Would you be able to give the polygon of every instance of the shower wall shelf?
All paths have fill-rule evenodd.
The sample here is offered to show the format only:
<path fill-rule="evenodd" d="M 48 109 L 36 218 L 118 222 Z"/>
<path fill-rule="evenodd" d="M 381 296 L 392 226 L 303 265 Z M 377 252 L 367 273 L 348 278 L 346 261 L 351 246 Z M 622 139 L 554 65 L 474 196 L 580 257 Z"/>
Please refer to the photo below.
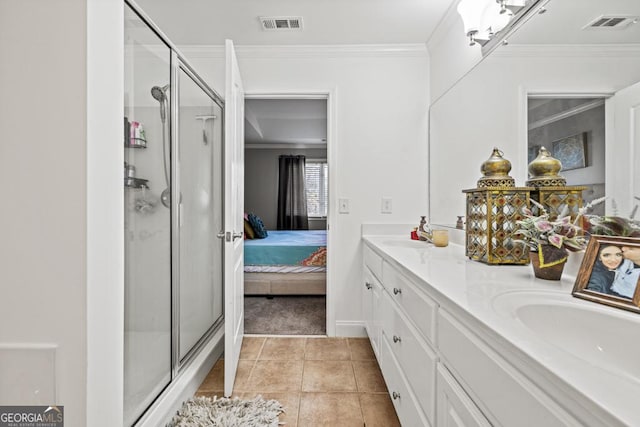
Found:
<path fill-rule="evenodd" d="M 137 138 L 129 138 L 129 143 L 125 143 L 125 148 L 147 148 L 147 142 L 145 139 Z"/>
<path fill-rule="evenodd" d="M 139 189 L 143 188 L 147 189 L 149 188 L 147 184 L 149 180 L 145 179 L 138 178 L 132 177 L 125 177 L 124 179 L 124 183 L 125 187 L 130 188 Z"/>

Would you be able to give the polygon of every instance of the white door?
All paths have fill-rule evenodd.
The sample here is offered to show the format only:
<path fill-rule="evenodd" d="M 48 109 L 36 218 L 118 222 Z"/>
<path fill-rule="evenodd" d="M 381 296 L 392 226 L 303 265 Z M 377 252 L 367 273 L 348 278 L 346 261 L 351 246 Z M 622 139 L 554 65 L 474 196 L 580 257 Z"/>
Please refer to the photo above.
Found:
<path fill-rule="evenodd" d="M 608 198 L 615 201 L 618 208 L 618 215 L 628 216 L 638 200 L 633 197 L 640 197 L 640 82 L 619 91 L 607 101 L 606 143 L 606 187 L 605 191 Z"/>
<path fill-rule="evenodd" d="M 244 300 L 243 255 L 244 245 L 243 241 L 244 219 L 244 92 L 232 40 L 226 40 L 226 78 L 225 101 L 225 207 L 225 265 L 224 277 L 225 285 L 225 310 L 224 393 L 228 398 L 232 394 L 244 332 Z"/>

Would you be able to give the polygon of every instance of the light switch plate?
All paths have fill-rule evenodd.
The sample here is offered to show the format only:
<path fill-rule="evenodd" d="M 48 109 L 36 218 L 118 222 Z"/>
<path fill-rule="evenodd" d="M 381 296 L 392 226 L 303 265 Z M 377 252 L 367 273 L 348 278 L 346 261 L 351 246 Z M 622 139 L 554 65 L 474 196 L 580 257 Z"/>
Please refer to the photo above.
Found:
<path fill-rule="evenodd" d="M 383 197 L 381 203 L 381 213 L 386 214 L 391 214 L 392 212 L 392 199 L 390 198 Z"/>
<path fill-rule="evenodd" d="M 339 213 L 344 214 L 350 213 L 349 212 L 349 199 L 345 198 L 341 198 L 338 202 L 339 204 Z"/>

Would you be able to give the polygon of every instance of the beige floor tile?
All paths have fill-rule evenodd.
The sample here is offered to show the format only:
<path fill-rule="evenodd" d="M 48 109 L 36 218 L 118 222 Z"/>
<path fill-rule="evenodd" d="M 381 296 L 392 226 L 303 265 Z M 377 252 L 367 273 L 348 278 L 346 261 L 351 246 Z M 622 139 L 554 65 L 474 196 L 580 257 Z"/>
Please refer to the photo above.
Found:
<path fill-rule="evenodd" d="M 234 394 L 248 390 L 247 383 L 253 368 L 256 362 L 253 360 L 239 360 L 238 364 L 234 386 Z"/>
<path fill-rule="evenodd" d="M 366 427 L 399 427 L 400 424 L 391 400 L 387 393 L 381 394 L 360 393 L 360 402 Z"/>
<path fill-rule="evenodd" d="M 214 365 L 211 371 L 207 375 L 200 386 L 197 392 L 209 392 L 223 390 L 224 388 L 224 359 L 219 359 Z"/>
<path fill-rule="evenodd" d="M 256 360 L 258 357 L 262 348 L 266 338 L 262 337 L 244 337 L 241 349 L 239 359 L 245 359 Z"/>
<path fill-rule="evenodd" d="M 303 360 L 258 360 L 255 365 L 247 382 L 245 391 L 259 391 L 270 392 L 293 391 L 299 391 L 301 386 L 303 367 Z"/>
<path fill-rule="evenodd" d="M 363 427 L 364 422 L 357 393 L 301 393 L 298 421 L 298 427 Z"/>
<path fill-rule="evenodd" d="M 348 344 L 346 338 L 308 338 L 305 349 L 305 360 L 350 360 L 350 353 Z"/>
<path fill-rule="evenodd" d="M 358 391 L 363 392 L 386 392 L 387 390 L 383 377 L 377 362 L 375 360 L 371 361 L 352 361 L 356 379 Z"/>
<path fill-rule="evenodd" d="M 375 360 L 375 355 L 371 346 L 370 342 L 368 338 L 348 338 L 348 343 L 350 351 L 351 356 L 351 360 Z"/>
<path fill-rule="evenodd" d="M 304 359 L 306 338 L 293 338 L 284 337 L 280 338 L 267 338 L 260 355 L 260 360 L 300 360 Z"/>
<path fill-rule="evenodd" d="M 300 393 L 296 392 L 262 392 L 258 391 L 256 392 L 249 392 L 243 393 L 239 396 L 244 399 L 253 399 L 258 395 L 262 396 L 265 400 L 269 400 L 273 399 L 278 401 L 284 408 L 284 412 L 279 417 L 279 422 L 283 423 L 284 421 L 286 427 L 296 427 L 297 422 L 300 398 Z"/>
<path fill-rule="evenodd" d="M 336 392 L 357 391 L 356 383 L 352 365 L 350 361 L 308 360 L 304 362 L 304 369 L 302 383 L 302 392 Z"/>

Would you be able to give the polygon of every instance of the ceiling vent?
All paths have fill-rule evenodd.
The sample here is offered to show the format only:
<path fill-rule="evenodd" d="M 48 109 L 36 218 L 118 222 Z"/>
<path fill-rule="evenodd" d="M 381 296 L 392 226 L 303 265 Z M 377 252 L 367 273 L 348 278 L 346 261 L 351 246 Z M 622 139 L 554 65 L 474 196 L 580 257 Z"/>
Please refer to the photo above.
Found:
<path fill-rule="evenodd" d="M 303 24 L 302 17 L 259 17 L 263 31 L 277 31 L 298 30 L 302 30 Z"/>
<path fill-rule="evenodd" d="M 585 26 L 584 29 L 622 29 L 630 25 L 638 22 L 638 16 L 610 16 L 604 15 L 597 18 Z"/>

